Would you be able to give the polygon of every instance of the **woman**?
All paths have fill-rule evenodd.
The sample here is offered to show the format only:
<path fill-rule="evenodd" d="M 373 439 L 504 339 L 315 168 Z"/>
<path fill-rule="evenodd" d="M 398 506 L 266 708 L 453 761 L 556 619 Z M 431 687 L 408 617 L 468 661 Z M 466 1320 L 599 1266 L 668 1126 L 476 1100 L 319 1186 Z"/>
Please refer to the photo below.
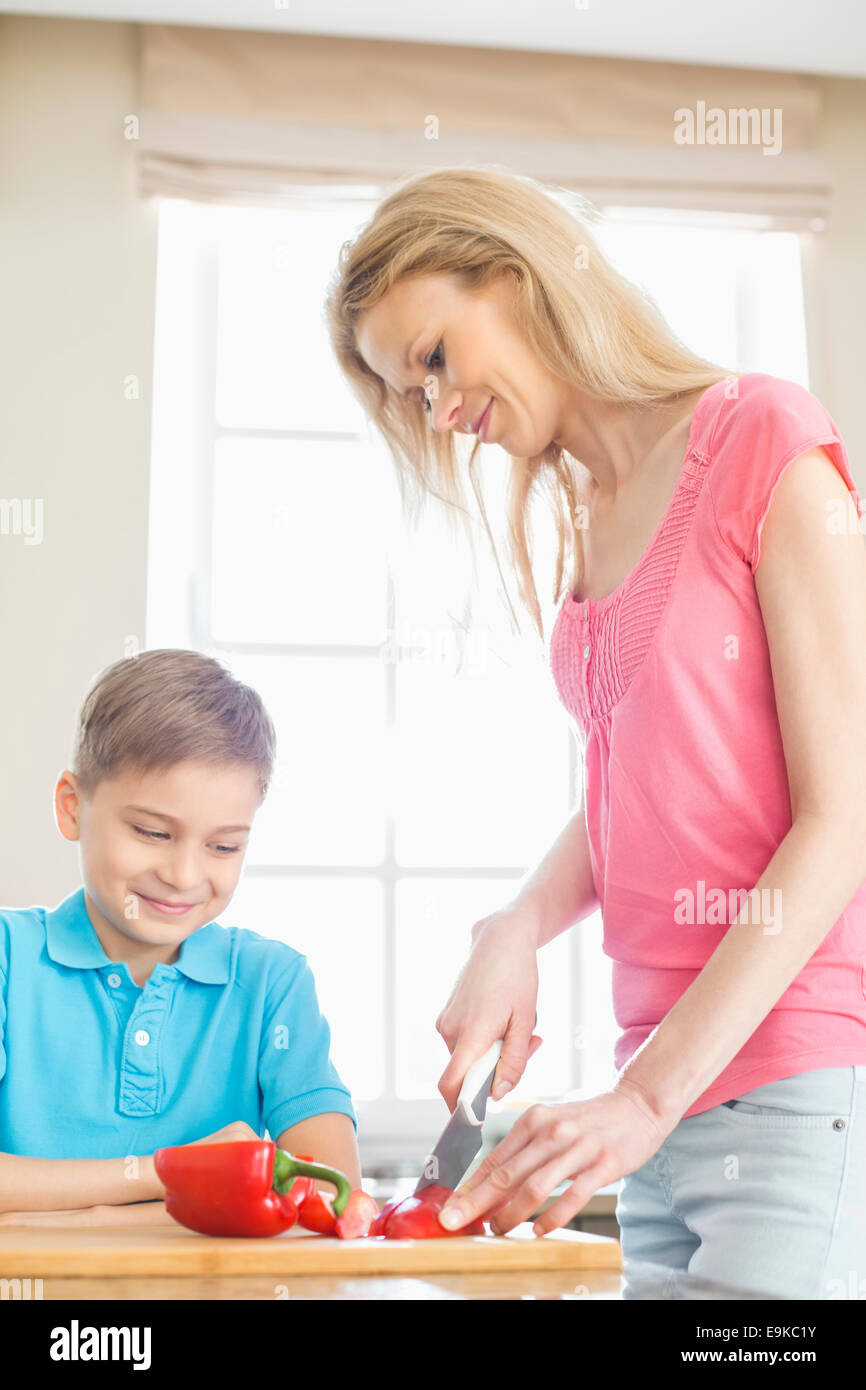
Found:
<path fill-rule="evenodd" d="M 438 1086 L 452 1109 L 469 1063 L 504 1036 L 493 1098 L 513 1087 L 542 1039 L 533 1033 L 539 947 L 601 906 L 619 1036 L 613 1090 L 590 1100 L 527 1109 L 460 1191 L 455 1226 L 483 1212 L 501 1232 L 532 1216 L 561 1182 L 569 1185 L 533 1225 L 538 1234 L 568 1222 L 600 1187 L 624 1178 L 617 1207 L 625 1269 L 652 1268 L 654 1296 L 670 1296 L 687 1277 L 772 1297 L 832 1297 L 853 1268 L 866 1277 L 866 978 L 866 723 L 866 556 L 859 528 L 860 506 L 843 443 L 829 414 L 805 388 L 760 373 L 738 375 L 697 357 L 675 339 L 650 302 L 606 263 L 585 225 L 530 180 L 489 169 L 451 168 L 413 177 L 394 190 L 342 255 L 327 299 L 328 324 L 340 367 L 393 454 L 404 499 L 436 495 L 460 507 L 465 469 L 487 520 L 471 466 L 453 436 L 471 431 L 509 455 L 508 547 L 522 602 L 542 631 L 525 524 L 533 492 L 545 488 L 553 502 L 559 538 L 550 661 L 558 692 L 584 733 L 585 802 L 514 899 L 472 927 L 472 950 L 436 1026 L 453 1054 Z"/>

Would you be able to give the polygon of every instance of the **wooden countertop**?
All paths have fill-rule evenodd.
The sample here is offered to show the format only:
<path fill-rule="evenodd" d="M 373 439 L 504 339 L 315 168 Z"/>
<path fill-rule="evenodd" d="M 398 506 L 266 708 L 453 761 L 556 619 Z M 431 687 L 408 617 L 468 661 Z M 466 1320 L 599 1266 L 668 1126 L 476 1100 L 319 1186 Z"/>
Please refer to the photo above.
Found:
<path fill-rule="evenodd" d="M 450 1237 L 435 1241 L 335 1240 L 294 1229 L 269 1240 L 232 1240 L 200 1236 L 173 1223 L 169 1226 L 74 1227 L 43 1225 L 0 1226 L 0 1277 L 21 1283 L 9 1286 L 8 1297 L 84 1300 L 203 1299 L 482 1299 L 621 1298 L 621 1258 L 617 1240 L 562 1228 L 537 1239 L 527 1222 L 503 1236 Z"/>

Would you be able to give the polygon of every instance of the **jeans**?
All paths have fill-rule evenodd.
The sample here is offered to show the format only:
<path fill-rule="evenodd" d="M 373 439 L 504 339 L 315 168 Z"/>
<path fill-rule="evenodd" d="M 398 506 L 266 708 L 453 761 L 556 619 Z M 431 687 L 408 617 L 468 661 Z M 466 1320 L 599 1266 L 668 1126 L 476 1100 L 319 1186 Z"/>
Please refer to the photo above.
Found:
<path fill-rule="evenodd" d="M 626 1298 L 866 1299 L 866 1065 L 808 1071 L 763 1085 L 701 1113 L 681 1120 L 654 1156 L 622 1181 L 617 1204 Z"/>

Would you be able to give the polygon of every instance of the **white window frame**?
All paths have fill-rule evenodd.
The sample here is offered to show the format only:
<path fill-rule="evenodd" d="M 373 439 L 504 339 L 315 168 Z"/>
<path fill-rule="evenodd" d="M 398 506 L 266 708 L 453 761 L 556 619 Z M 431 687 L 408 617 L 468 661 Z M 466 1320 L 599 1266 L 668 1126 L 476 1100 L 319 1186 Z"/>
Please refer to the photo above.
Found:
<path fill-rule="evenodd" d="M 155 361 L 151 509 L 146 646 L 186 646 L 216 655 L 265 653 L 270 655 L 368 658 L 379 653 L 379 646 L 217 642 L 209 628 L 213 483 L 217 439 L 223 437 L 295 440 L 335 440 L 370 444 L 361 433 L 224 428 L 216 423 L 216 384 L 218 233 L 202 207 L 198 230 L 186 246 L 188 277 L 186 311 L 178 311 L 179 356 L 174 364 L 182 385 Z M 399 878 L 494 878 L 516 887 L 531 866 L 402 866 L 394 860 L 395 826 L 388 814 L 384 857 L 380 865 L 245 865 L 244 876 L 373 877 L 382 884 L 384 909 L 385 982 L 385 1092 L 380 1100 L 354 1102 L 359 1121 L 359 1140 L 365 1172 L 414 1173 L 448 1115 L 431 1077 L 431 1098 L 423 1101 L 399 1099 L 395 1093 L 396 1019 L 395 980 L 395 892 Z M 588 967 L 590 940 L 601 941 L 601 915 L 597 912 L 569 931 L 571 1038 L 585 1017 L 593 986 Z M 304 208 L 376 203 L 381 191 L 367 186 L 334 190 L 310 189 L 287 190 L 281 212 L 295 200 Z M 563 815 L 563 824 L 582 799 L 581 760 L 574 734 L 563 730 L 570 785 L 578 799 Z M 813 314 L 812 231 L 799 232 L 807 326 Z M 160 424 L 160 402 L 174 392 L 174 417 L 183 410 L 182 438 L 169 440 Z M 569 1092 L 580 1092 L 587 1084 L 582 1047 L 571 1048 Z M 390 728 L 394 719 L 397 667 L 389 661 L 386 665 L 386 711 Z M 168 507 L 178 542 L 163 549 L 160 543 L 166 524 Z M 393 576 L 388 575 L 387 617 L 393 613 Z M 775 229 L 773 218 L 751 219 L 751 225 Z M 727 226 L 744 220 L 720 212 L 717 220 Z M 695 212 L 693 221 L 707 224 L 711 214 Z M 678 220 L 689 220 L 688 215 L 676 209 Z M 256 928 L 267 935 L 267 922 Z M 604 217 L 612 208 L 598 207 Z"/>
<path fill-rule="evenodd" d="M 202 215 L 199 234 L 189 244 L 188 320 L 175 330 L 188 338 L 187 366 L 183 376 L 191 445 L 184 451 L 175 450 L 155 427 L 152 451 L 153 478 L 146 647 L 168 645 L 187 646 L 215 656 L 266 654 L 270 656 L 368 658 L 379 655 L 380 645 L 235 642 L 220 642 L 210 630 L 211 522 L 213 512 L 216 445 L 220 438 L 235 438 L 355 442 L 370 447 L 362 433 L 221 427 L 216 416 L 217 285 L 219 240 L 215 225 Z M 509 897 L 532 866 L 403 866 L 395 861 L 395 817 L 387 812 L 384 855 L 380 865 L 301 865 L 245 864 L 242 877 L 370 877 L 382 884 L 385 969 L 385 1085 L 381 1099 L 353 1101 L 359 1121 L 359 1144 L 365 1171 L 415 1172 L 447 1119 L 447 1109 L 432 1077 L 430 1100 L 403 1099 L 396 1096 L 395 896 L 398 879 L 500 879 Z M 173 556 L 159 545 L 160 505 L 177 506 L 177 468 L 182 461 L 189 467 L 182 493 L 187 500 L 182 530 L 188 547 L 175 546 Z M 572 930 L 569 941 L 571 1018 L 569 1036 L 574 1034 L 581 1003 L 580 937 Z M 392 731 L 396 705 L 397 664 L 389 661 L 384 664 L 387 728 Z M 574 734 L 563 726 L 563 755 L 569 759 L 569 787 L 579 784 L 579 755 Z M 177 385 L 166 380 L 157 361 L 154 390 L 154 426 L 163 396 Z M 581 1049 L 571 1048 L 569 1090 L 582 1085 Z M 394 578 L 389 571 L 386 595 L 386 630 L 394 630 Z M 186 604 L 175 606 L 170 622 L 164 621 L 170 589 L 186 595 Z M 303 206 L 308 211 L 314 198 L 305 196 Z M 256 928 L 267 936 L 266 921 Z M 577 930 L 593 928 L 588 920 Z M 222 917 L 230 920 L 231 906 Z"/>

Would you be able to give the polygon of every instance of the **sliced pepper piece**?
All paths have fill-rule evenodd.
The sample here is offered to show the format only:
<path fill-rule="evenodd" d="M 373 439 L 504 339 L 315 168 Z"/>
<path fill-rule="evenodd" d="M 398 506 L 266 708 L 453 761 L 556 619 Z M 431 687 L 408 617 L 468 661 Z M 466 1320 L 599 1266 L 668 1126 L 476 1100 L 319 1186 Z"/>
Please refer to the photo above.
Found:
<path fill-rule="evenodd" d="M 373 1237 L 384 1236 L 386 1232 L 386 1227 L 391 1213 L 401 1204 L 404 1199 L 400 1197 L 393 1197 L 387 1201 L 371 1225 L 368 1234 Z"/>
<path fill-rule="evenodd" d="M 315 1178 L 301 1177 L 295 1179 L 288 1193 L 298 1206 L 298 1222 L 303 1227 L 321 1234 L 347 1239 L 359 1238 L 368 1235 L 371 1223 L 378 1214 L 378 1207 L 373 1197 L 360 1189 L 352 1189 L 342 1215 L 335 1214 L 331 1195 L 317 1191 Z M 311 1155 L 296 1155 L 298 1159 L 314 1162 Z"/>
<path fill-rule="evenodd" d="M 298 1218 L 300 1224 L 305 1228 L 316 1232 L 320 1234 L 332 1236 L 336 1233 L 336 1218 L 334 1211 L 325 1194 L 315 1191 L 304 1198 L 299 1210 Z"/>
<path fill-rule="evenodd" d="M 349 1239 L 367 1236 L 372 1223 L 378 1214 L 378 1206 L 373 1197 L 361 1189 L 353 1189 L 342 1215 L 336 1218 L 335 1231 L 338 1238 Z"/>
<path fill-rule="evenodd" d="M 487 1234 L 483 1221 L 479 1217 L 462 1227 L 452 1231 L 446 1230 L 438 1220 L 438 1213 L 454 1194 L 452 1189 L 436 1184 L 430 1184 L 416 1195 L 402 1199 L 388 1212 L 389 1203 L 380 1215 L 376 1232 L 390 1239 L 422 1239 Z"/>
<path fill-rule="evenodd" d="M 348 1177 L 340 1170 L 289 1154 L 277 1148 L 274 1166 L 274 1187 L 279 1191 L 284 1191 L 290 1184 L 295 1175 L 307 1176 L 313 1183 L 313 1189 L 303 1193 L 301 1206 L 318 1194 L 315 1186 L 316 1182 L 329 1182 L 338 1188 L 335 1196 L 329 1197 L 335 1216 L 341 1215 L 347 1204 L 352 1191 L 351 1183 Z"/>

